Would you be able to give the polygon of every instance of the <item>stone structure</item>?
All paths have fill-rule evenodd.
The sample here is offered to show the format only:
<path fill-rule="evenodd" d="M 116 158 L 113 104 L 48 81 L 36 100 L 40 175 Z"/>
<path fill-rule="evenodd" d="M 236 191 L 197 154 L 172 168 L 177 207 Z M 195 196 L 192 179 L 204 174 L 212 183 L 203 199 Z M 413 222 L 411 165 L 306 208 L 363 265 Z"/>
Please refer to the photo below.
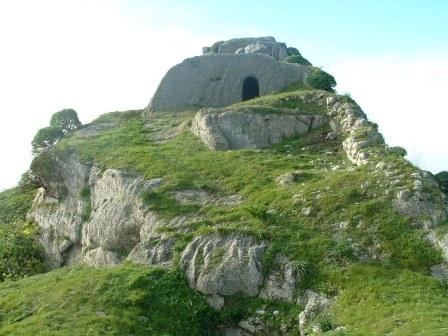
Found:
<path fill-rule="evenodd" d="M 239 38 L 223 41 L 216 42 L 212 47 L 203 47 L 203 54 L 244 54 L 251 53 L 264 54 L 272 57 L 280 61 L 284 60 L 290 53 L 292 48 L 288 49 L 285 43 L 277 42 L 274 37 L 262 37 L 258 38 Z M 296 49 L 293 50 L 297 52 Z"/>
<path fill-rule="evenodd" d="M 276 42 L 273 38 L 248 38 L 244 39 L 236 39 L 224 42 L 219 42 L 218 46 L 203 49 L 207 54 L 187 59 L 171 68 L 162 80 L 148 107 L 153 111 L 168 110 L 178 110 L 189 106 L 212 107 L 223 107 L 237 102 L 272 93 L 277 92 L 295 83 L 303 83 L 310 72 L 312 67 L 299 64 L 280 62 L 288 56 L 288 50 L 296 52 L 296 48 L 287 48 L 285 44 Z"/>

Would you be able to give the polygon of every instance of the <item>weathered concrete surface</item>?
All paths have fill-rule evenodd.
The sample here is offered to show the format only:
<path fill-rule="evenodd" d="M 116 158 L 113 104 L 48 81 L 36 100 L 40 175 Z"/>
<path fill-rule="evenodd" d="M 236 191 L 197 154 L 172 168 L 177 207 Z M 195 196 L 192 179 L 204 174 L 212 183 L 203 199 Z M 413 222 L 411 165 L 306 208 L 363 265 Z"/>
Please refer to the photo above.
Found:
<path fill-rule="evenodd" d="M 171 68 L 162 80 L 148 107 L 153 111 L 164 110 L 178 110 L 189 106 L 216 107 L 226 106 L 242 100 L 242 89 L 244 81 L 247 77 L 253 76 L 258 80 L 260 96 L 277 92 L 295 83 L 304 82 L 312 68 L 303 65 L 278 62 L 275 58 L 265 55 L 253 53 L 247 54 L 228 54 L 206 55 L 189 58 Z"/>

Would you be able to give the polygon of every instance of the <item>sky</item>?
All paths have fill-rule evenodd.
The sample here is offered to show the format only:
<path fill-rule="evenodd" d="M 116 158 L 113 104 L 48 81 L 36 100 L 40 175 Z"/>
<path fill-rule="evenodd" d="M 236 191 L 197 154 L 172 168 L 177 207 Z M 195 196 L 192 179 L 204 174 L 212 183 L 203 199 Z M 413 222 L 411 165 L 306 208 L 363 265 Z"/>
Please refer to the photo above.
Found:
<path fill-rule="evenodd" d="M 299 49 L 303 56 L 336 77 L 338 94 L 351 94 L 371 120 L 377 123 L 388 144 L 407 148 L 409 160 L 421 168 L 435 173 L 448 169 L 447 119 L 448 109 L 445 98 L 448 84 L 448 1 L 379 0 L 373 1 L 341 0 L 248 1 L 100 0 L 0 0 L 0 156 L 0 190 L 14 186 L 31 163 L 31 141 L 38 130 L 48 125 L 52 114 L 64 108 L 75 108 L 82 123 L 88 123 L 103 113 L 142 108 L 147 105 L 164 74 L 172 66 L 186 58 L 201 55 L 201 48 L 217 41 L 238 37 L 274 36 L 277 40 Z"/>

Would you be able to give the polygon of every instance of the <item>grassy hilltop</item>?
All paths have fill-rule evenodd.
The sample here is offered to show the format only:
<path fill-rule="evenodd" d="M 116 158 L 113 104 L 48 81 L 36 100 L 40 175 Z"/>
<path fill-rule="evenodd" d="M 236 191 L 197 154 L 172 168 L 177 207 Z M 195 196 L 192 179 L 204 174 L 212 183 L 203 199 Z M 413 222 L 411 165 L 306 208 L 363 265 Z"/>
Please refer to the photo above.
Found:
<path fill-rule="evenodd" d="M 190 123 L 197 111 L 193 109 L 174 113 L 146 113 L 142 111 L 115 112 L 103 115 L 86 128 L 68 134 L 50 151 L 41 155 L 41 159 L 76 153 L 80 160 L 101 167 L 135 172 L 146 179 L 163 178 L 165 183 L 156 190 L 141 195 L 147 207 L 167 220 L 194 213 L 199 219 L 182 232 L 168 225 L 159 229 L 176 239 L 175 251 L 179 254 L 194 237 L 210 233 L 242 232 L 270 243 L 264 256 L 263 265 L 266 274 L 275 267 L 275 256 L 281 252 L 294 263 L 300 278 L 298 292 L 311 288 L 333 299 L 330 310 L 316 318 L 316 322 L 327 335 L 444 335 L 448 334 L 448 286 L 430 275 L 430 268 L 442 262 L 441 253 L 427 241 L 425 231 L 416 227 L 411 219 L 399 214 L 392 205 L 396 187 L 413 185 L 407 177 L 417 170 L 400 155 L 378 143 L 376 150 L 383 165 L 379 169 L 377 162 L 357 167 L 347 159 L 340 138 L 322 139 L 326 130 L 318 129 L 298 138 L 288 139 L 264 149 L 255 150 L 211 151 L 190 131 Z M 219 326 L 232 325 L 253 314 L 261 307 L 267 312 L 262 318 L 270 335 L 280 335 L 280 326 L 287 325 L 292 335 L 298 334 L 297 317 L 303 307 L 293 303 L 268 301 L 239 295 L 229 298 L 223 310 L 217 312 L 208 306 L 204 297 L 190 288 L 184 276 L 175 266 L 169 269 L 126 264 L 114 268 L 96 269 L 85 266 L 68 267 L 18 280 L 5 279 L 0 285 L 0 335 L 210 335 Z M 36 229 L 23 224 L 35 191 L 18 187 L 0 194 L 0 241 L 12 248 L 0 247 L 5 259 L 20 244 L 25 235 L 31 245 Z M 298 108 L 317 114 L 326 112 L 322 106 L 302 103 L 297 97 L 314 91 L 295 90 L 236 104 L 235 108 L 248 106 L 271 112 L 284 108 Z M 171 195 L 182 188 L 204 190 L 213 195 L 240 195 L 244 202 L 232 207 L 223 207 L 217 204 L 181 204 Z M 279 177 L 294 171 L 294 181 L 286 186 L 279 183 Z M 392 175 L 384 174 L 385 169 L 400 177 L 398 184 L 391 184 Z M 41 272 L 40 265 L 35 264 L 29 267 L 29 273 Z M 37 247 L 32 253 L 37 263 L 42 259 Z M 446 223 L 437 230 L 446 231 Z M 11 229 L 19 224 L 20 230 Z"/>

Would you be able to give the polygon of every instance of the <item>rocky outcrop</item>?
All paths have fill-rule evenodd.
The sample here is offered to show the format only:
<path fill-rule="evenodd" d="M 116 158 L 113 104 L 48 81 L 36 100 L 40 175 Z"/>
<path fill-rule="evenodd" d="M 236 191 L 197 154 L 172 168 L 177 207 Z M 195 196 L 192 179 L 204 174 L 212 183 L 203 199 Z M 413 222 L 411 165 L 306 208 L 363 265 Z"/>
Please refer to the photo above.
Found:
<path fill-rule="evenodd" d="M 38 190 L 31 209 L 27 216 L 27 220 L 33 222 L 37 223 L 40 228 L 40 240 L 45 249 L 47 263 L 50 268 L 58 267 L 64 264 L 69 264 L 78 262 L 82 259 L 81 246 L 82 228 L 83 224 L 82 211 L 85 207 L 87 202 L 80 195 L 82 189 L 88 182 L 91 167 L 80 162 L 77 157 L 72 155 L 64 159 L 60 159 L 48 163 L 54 167 L 53 176 L 57 176 L 57 178 L 46 181 L 47 189 L 41 188 Z M 65 193 L 57 192 L 63 189 Z"/>
<path fill-rule="evenodd" d="M 145 207 L 141 198 L 142 192 L 151 190 L 163 183 L 161 179 L 146 181 L 137 175 L 112 169 L 102 170 L 98 168 L 82 164 L 76 156 L 72 155 L 60 160 L 57 173 L 61 176 L 54 188 L 60 190 L 66 190 L 66 195 L 57 199 L 51 196 L 49 191 L 41 188 L 36 196 L 27 219 L 38 224 L 41 232 L 41 241 L 46 253 L 46 259 L 51 269 L 62 265 L 82 262 L 96 266 L 107 266 L 116 264 L 122 261 L 135 246 L 142 241 L 141 229 L 146 227 L 146 231 L 155 232 L 159 223 L 156 216 Z"/>
<path fill-rule="evenodd" d="M 411 174 L 410 178 L 412 182 L 412 188 L 400 187 L 393 201 L 394 208 L 402 215 L 408 217 L 413 218 L 415 226 L 428 230 L 437 226 L 445 220 L 448 216 L 448 207 L 446 203 L 446 195 L 439 190 L 437 183 L 429 173 L 421 171 L 417 171 Z"/>
<path fill-rule="evenodd" d="M 379 156 L 373 148 L 377 145 L 384 146 L 384 139 L 377 129 L 376 125 L 367 120 L 365 115 L 359 106 L 348 98 L 324 92 L 305 92 L 292 98 L 303 104 L 311 104 L 319 106 L 326 110 L 326 115 L 312 114 L 302 109 L 286 109 L 266 107 L 232 107 L 217 109 L 211 108 L 199 110 L 192 123 L 192 132 L 198 136 L 211 150 L 223 150 L 243 148 L 262 148 L 274 143 L 279 142 L 282 138 L 302 135 L 327 123 L 331 126 L 332 132 L 326 134 L 326 140 L 331 140 L 340 137 L 342 141 L 342 145 L 348 159 L 358 166 L 367 164 L 370 158 Z"/>
<path fill-rule="evenodd" d="M 210 149 L 217 150 L 222 150 L 248 148 L 263 148 L 279 142 L 284 138 L 301 135 L 305 134 L 311 130 L 322 126 L 327 120 L 324 116 L 318 115 L 312 115 L 304 113 L 298 109 L 292 110 L 285 109 L 273 110 L 270 108 L 262 108 L 245 107 L 239 108 L 204 109 L 197 113 L 192 123 L 192 132 L 198 136 Z"/>
<path fill-rule="evenodd" d="M 349 99 L 339 96 L 330 95 L 325 98 L 325 102 L 328 110 L 328 115 L 331 119 L 330 124 L 333 130 L 334 134 L 342 134 L 344 139 L 342 144 L 348 159 L 358 166 L 366 164 L 369 158 L 375 153 L 368 148 L 374 145 L 384 145 L 384 139 L 378 131 L 376 126 L 368 120 L 363 112 L 358 105 Z"/>
<path fill-rule="evenodd" d="M 303 65 L 278 62 L 272 57 L 260 54 L 249 53 L 251 54 L 230 54 L 208 55 L 199 56 L 187 59 L 171 68 L 162 80 L 149 105 L 149 109 L 153 111 L 176 110 L 188 107 L 221 107 L 242 101 L 243 85 L 245 80 L 249 77 L 253 77 L 258 83 L 259 90 L 258 95 L 264 95 L 277 92 L 295 83 L 303 83 L 310 72 L 311 68 Z"/>
<path fill-rule="evenodd" d="M 173 251 L 175 243 L 175 239 L 171 238 L 150 238 L 150 239 L 140 242 L 136 245 L 128 255 L 127 260 L 129 260 L 139 264 L 150 265 L 171 266 L 173 255 Z"/>
<path fill-rule="evenodd" d="M 319 314 L 326 311 L 330 306 L 331 301 L 323 295 L 319 293 L 314 292 L 310 290 L 306 290 L 303 296 L 298 300 L 298 304 L 302 305 L 306 308 L 299 314 L 299 327 L 301 336 L 306 335 L 306 328 L 313 319 Z"/>
<path fill-rule="evenodd" d="M 288 55 L 288 49 L 285 43 L 277 42 L 274 37 L 261 37 L 257 38 L 237 38 L 226 41 L 221 41 L 214 44 L 213 47 L 203 47 L 203 54 L 247 54 L 254 53 L 268 55 L 280 61 L 285 59 Z"/>
<path fill-rule="evenodd" d="M 446 264 L 448 264 L 448 233 L 441 234 L 437 234 L 434 230 L 430 230 L 428 234 L 428 239 L 433 245 L 437 247 L 441 250 L 443 259 Z"/>
<path fill-rule="evenodd" d="M 250 296 L 254 296 L 258 295 L 260 286 L 263 284 L 263 277 L 261 261 L 262 254 L 267 246 L 266 242 L 257 242 L 249 236 L 238 234 L 222 235 L 215 234 L 196 237 L 185 249 L 182 253 L 179 264 L 186 274 L 191 287 L 194 288 L 204 294 L 224 296 L 235 295 L 239 293 L 243 293 Z"/>
<path fill-rule="evenodd" d="M 276 257 L 277 269 L 273 270 L 270 274 L 268 274 L 265 280 L 264 285 L 260 292 L 260 297 L 265 299 L 274 300 L 280 300 L 292 303 L 294 299 L 295 292 L 299 281 L 297 271 L 293 264 L 285 257 L 280 255 Z"/>

